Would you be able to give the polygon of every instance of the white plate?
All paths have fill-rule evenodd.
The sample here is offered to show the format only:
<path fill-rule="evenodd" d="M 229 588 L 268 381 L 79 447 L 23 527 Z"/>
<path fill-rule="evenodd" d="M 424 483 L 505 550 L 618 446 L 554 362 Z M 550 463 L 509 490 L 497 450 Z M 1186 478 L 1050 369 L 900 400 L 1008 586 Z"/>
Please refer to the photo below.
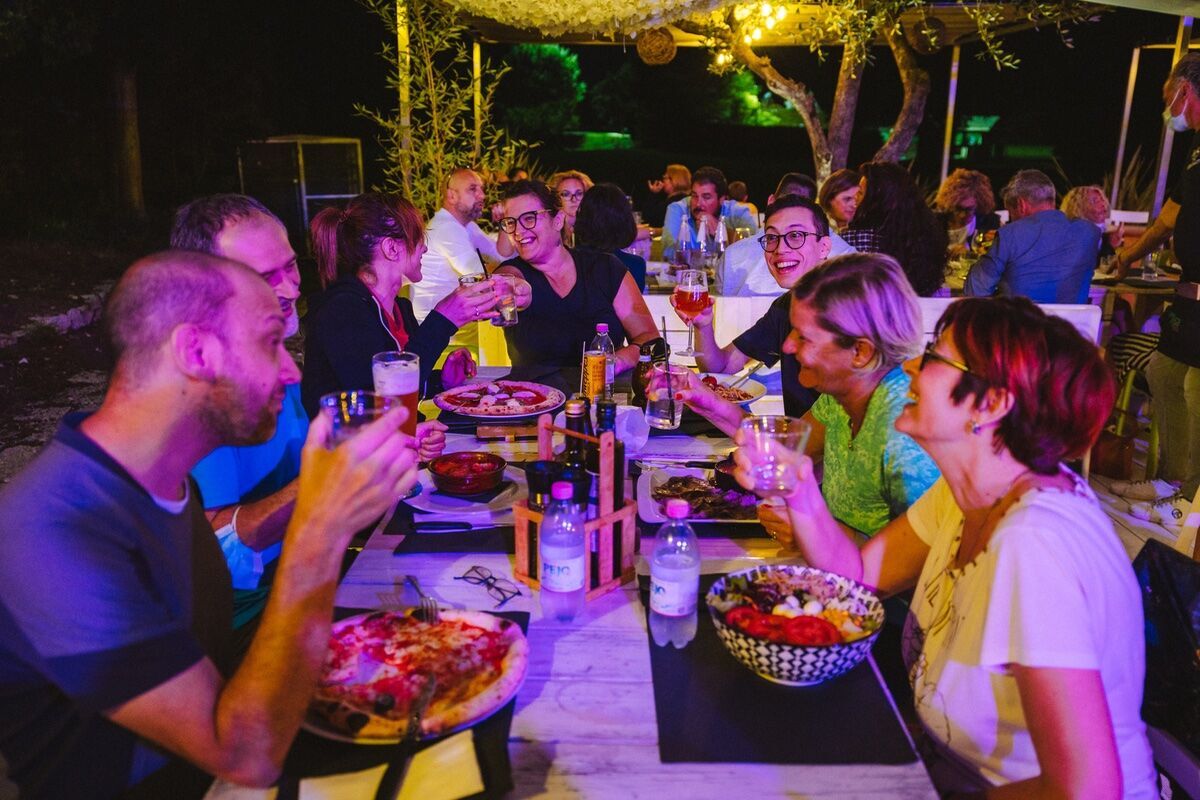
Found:
<path fill-rule="evenodd" d="M 439 404 L 438 400 L 451 391 L 462 391 L 461 387 L 441 393 L 433 398 L 433 402 L 439 409 L 465 417 L 480 420 L 485 422 L 489 420 L 510 420 L 533 416 L 539 416 L 544 413 L 553 413 L 565 403 L 566 395 L 561 391 L 552 387 L 534 382 L 520 381 L 512 381 L 516 383 L 527 383 L 539 391 L 554 402 L 553 406 L 534 411 L 514 411 L 514 413 L 496 414 L 484 414 L 476 413 L 457 407 L 447 408 Z M 484 386 L 494 381 L 482 380 L 473 380 L 470 385 Z M 508 379 L 499 379 L 498 383 Z"/>
<path fill-rule="evenodd" d="M 757 400 L 767 393 L 765 385 L 753 379 L 747 379 L 739 388 L 752 396 L 748 399 L 740 402 L 738 405 L 746 405 Z M 728 386 L 736 381 L 738 376 L 730 374 L 710 373 L 701 373 L 702 378 L 710 375 L 717 379 L 718 383 L 724 386 Z"/>
<path fill-rule="evenodd" d="M 693 476 L 708 479 L 712 478 L 713 470 L 679 467 L 644 467 L 638 480 L 637 489 L 638 516 L 644 521 L 653 524 L 660 524 L 666 522 L 660 503 L 652 497 L 652 490 L 673 477 Z M 739 520 L 716 518 L 700 518 L 689 520 L 693 522 L 741 524 L 758 524 L 757 518 Z"/>
<path fill-rule="evenodd" d="M 517 467 L 507 466 L 504 473 L 504 478 L 510 481 L 509 486 L 487 502 L 483 503 L 467 498 L 453 496 L 438 492 L 428 469 L 420 469 L 419 480 L 422 491 L 414 497 L 408 499 L 404 502 L 418 512 L 445 515 L 494 514 L 509 512 L 517 499 L 523 495 L 526 489 L 525 471 Z"/>

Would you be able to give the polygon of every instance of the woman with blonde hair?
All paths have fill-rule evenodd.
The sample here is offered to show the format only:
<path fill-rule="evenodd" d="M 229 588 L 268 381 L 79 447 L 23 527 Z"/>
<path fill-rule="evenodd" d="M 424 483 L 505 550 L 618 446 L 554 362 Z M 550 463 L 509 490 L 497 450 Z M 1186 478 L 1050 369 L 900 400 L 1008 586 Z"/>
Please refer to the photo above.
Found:
<path fill-rule="evenodd" d="M 559 197 L 565 220 L 565 225 L 563 231 L 563 242 L 568 247 L 575 247 L 575 237 L 574 233 L 577 214 L 585 193 L 593 187 L 593 182 L 587 174 L 577 170 L 568 170 L 556 173 L 549 179 L 548 184 L 551 190 Z"/>
<path fill-rule="evenodd" d="M 1111 212 L 1108 200 L 1100 186 L 1094 185 L 1072 187 L 1063 197 L 1059 209 L 1070 219 L 1083 219 L 1093 223 L 1100 229 L 1103 235 L 1099 254 L 1101 258 L 1115 253 L 1115 249 L 1120 246 L 1123 239 L 1124 225 L 1120 223 L 1110 229 L 1106 225 Z"/>
<path fill-rule="evenodd" d="M 805 417 L 813 426 L 805 452 L 825 465 L 822 492 L 832 514 L 846 530 L 872 535 L 902 513 L 940 477 L 936 466 L 913 440 L 895 430 L 894 423 L 908 401 L 910 382 L 901 365 L 919 351 L 922 340 L 922 319 L 917 297 L 900 266 L 893 258 L 880 254 L 851 254 L 831 259 L 802 277 L 791 291 L 790 323 L 793 329 L 783 345 L 784 357 L 793 357 L 800 364 L 799 383 L 822 393 Z M 693 377 L 679 398 L 731 436 L 736 433 L 744 413 Z"/>
<path fill-rule="evenodd" d="M 935 209 L 945 223 L 951 251 L 957 255 L 972 249 L 972 241 L 976 234 L 997 230 L 1000 226 L 1000 218 L 995 212 L 996 200 L 989 178 L 979 171 L 960 168 L 953 171 L 940 186 L 934 202 Z"/>

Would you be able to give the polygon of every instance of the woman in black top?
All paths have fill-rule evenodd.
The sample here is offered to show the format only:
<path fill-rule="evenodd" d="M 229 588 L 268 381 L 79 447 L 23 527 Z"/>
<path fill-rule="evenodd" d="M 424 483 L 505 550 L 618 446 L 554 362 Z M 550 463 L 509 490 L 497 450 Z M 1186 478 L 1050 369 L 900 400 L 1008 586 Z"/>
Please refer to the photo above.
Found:
<path fill-rule="evenodd" d="M 416 282 L 421 279 L 421 257 L 425 251 L 422 215 L 407 200 L 396 194 L 370 192 L 352 199 L 344 212 L 332 207 L 319 212 L 310 225 L 323 292 L 310 299 L 305 338 L 305 364 L 301 386 L 302 402 L 310 417 L 316 415 L 321 395 L 338 391 L 372 388 L 373 381 L 371 361 L 374 354 L 397 349 L 415 353 L 420 357 L 422 395 L 427 395 L 427 378 L 456 329 L 469 322 L 496 317 L 496 299 L 490 281 L 459 287 L 439 303 L 419 325 L 408 299 L 396 297 L 404 281 Z M 454 387 L 475 373 L 475 364 L 466 348 L 451 353 L 442 368 L 443 387 Z"/>
<path fill-rule="evenodd" d="M 925 202 L 920 190 L 907 170 L 897 164 L 881 162 L 869 162 L 858 168 L 864 183 L 863 194 L 850 226 L 841 234 L 846 242 L 861 252 L 882 252 L 895 258 L 901 265 L 912 286 L 919 296 L 931 296 L 944 284 L 947 261 L 948 238 L 945 228 Z"/>
<path fill-rule="evenodd" d="M 631 275 L 616 257 L 605 253 L 568 250 L 562 243 L 563 215 L 558 197 L 539 181 L 519 181 L 506 185 L 503 197 L 505 217 L 499 223 L 514 241 L 519 256 L 504 263 L 495 274 L 510 276 L 531 287 L 528 299 L 518 295 L 519 323 L 504 330 L 511 360 L 515 366 L 534 365 L 580 367 L 583 346 L 594 337 L 596 323 L 607 323 L 616 349 L 616 372 L 631 369 L 638 360 L 638 345 L 660 335 Z"/>
<path fill-rule="evenodd" d="M 612 254 L 621 261 L 633 277 L 639 291 L 644 291 L 646 278 L 646 261 L 642 257 L 622 250 L 634 242 L 637 235 L 637 227 L 629 201 L 622 189 L 611 183 L 600 183 L 588 190 L 578 208 L 574 229 L 577 248 Z"/>

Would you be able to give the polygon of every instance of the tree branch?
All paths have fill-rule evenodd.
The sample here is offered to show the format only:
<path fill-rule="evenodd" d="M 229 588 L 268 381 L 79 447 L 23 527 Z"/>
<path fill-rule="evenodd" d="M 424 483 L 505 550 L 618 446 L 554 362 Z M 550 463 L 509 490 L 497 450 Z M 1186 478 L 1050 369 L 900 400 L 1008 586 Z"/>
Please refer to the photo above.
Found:
<path fill-rule="evenodd" d="M 928 73 L 919 66 L 915 54 L 905 40 L 898 24 L 885 28 L 884 33 L 898 68 L 904 91 L 902 105 L 888 139 L 875 155 L 875 159 L 881 161 L 898 162 L 910 145 L 922 120 L 930 89 L 930 79 Z"/>
<path fill-rule="evenodd" d="M 828 134 L 829 149 L 831 154 L 830 171 L 846 167 L 863 74 L 866 64 L 858 62 L 852 48 L 847 46 L 843 51 L 830 119 Z M 817 181 L 822 182 L 829 174 L 821 174 L 818 169 Z"/>

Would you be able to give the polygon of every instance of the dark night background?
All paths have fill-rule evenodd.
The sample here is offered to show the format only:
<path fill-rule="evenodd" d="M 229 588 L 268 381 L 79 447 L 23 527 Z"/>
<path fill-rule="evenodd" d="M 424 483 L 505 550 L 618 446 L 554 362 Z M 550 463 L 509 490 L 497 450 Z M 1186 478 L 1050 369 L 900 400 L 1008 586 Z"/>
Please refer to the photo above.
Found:
<path fill-rule="evenodd" d="M 43 20 L 33 36 L 0 54 L 0 234 L 9 238 L 101 235 L 119 229 L 108 224 L 112 205 L 106 143 L 109 99 L 102 66 L 116 48 L 132 53 L 139 78 L 140 129 L 146 197 L 153 227 L 162 232 L 166 213 L 178 203 L 201 193 L 237 189 L 236 148 L 241 141 L 289 132 L 362 137 L 369 185 L 380 179 L 374 126 L 353 114 L 354 101 L 385 108 L 394 103 L 377 50 L 388 34 L 377 19 L 351 0 L 283 0 L 133 3 L 113 2 L 88 5 L 84 21 L 62 26 Z M 1068 184 L 1100 182 L 1112 170 L 1131 49 L 1138 44 L 1172 41 L 1178 19 L 1167 15 L 1116 10 L 1073 28 L 1073 50 L 1050 28 L 1008 37 L 1005 47 L 1021 59 L 1020 69 L 998 72 L 990 62 L 977 59 L 980 45 L 964 46 L 956 119 L 997 114 L 1001 120 L 964 165 L 987 170 L 997 187 L 1020 166 L 1041 166 L 1065 189 Z M 707 52 L 681 49 L 675 61 L 661 68 L 642 65 L 632 48 L 588 46 L 575 48 L 588 89 L 621 70 L 630 94 L 622 107 L 636 150 L 573 153 L 553 141 L 535 152 L 542 168 L 578 167 L 635 192 L 645 178 L 659 175 L 667 159 L 696 167 L 708 162 L 749 183 L 752 199 L 762 203 L 781 171 L 812 171 L 807 138 L 802 129 L 710 125 L 711 102 L 721 82 L 706 73 Z M 878 127 L 890 124 L 900 103 L 901 87 L 888 51 L 880 49 L 864 80 L 850 162 L 866 161 L 880 142 Z M 915 169 L 928 189 L 936 188 L 950 58 L 949 49 L 921 59 L 934 83 L 919 140 Z M 1169 67 L 1170 51 L 1144 53 L 1128 153 L 1140 146 L 1148 161 L 1154 158 L 1161 127 L 1159 89 Z M 806 49 L 780 48 L 766 51 L 785 72 L 806 79 L 827 109 L 836 77 L 836 60 L 821 64 Z M 1058 165 L 1031 157 L 1003 158 L 1006 146 L 1049 145 Z M 597 119 L 614 115 L 610 104 L 604 115 L 589 95 L 580 107 L 581 128 L 598 130 Z M 487 44 L 484 57 L 502 60 L 509 48 Z"/>

